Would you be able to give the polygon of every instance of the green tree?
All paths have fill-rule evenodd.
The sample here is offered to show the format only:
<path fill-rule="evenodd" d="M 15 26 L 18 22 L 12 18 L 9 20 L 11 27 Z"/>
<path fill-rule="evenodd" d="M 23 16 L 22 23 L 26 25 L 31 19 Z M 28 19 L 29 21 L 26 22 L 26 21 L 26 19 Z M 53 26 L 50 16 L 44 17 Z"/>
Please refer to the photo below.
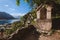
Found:
<path fill-rule="evenodd" d="M 32 5 L 36 4 L 38 7 L 42 2 L 42 4 L 48 1 L 51 2 L 49 1 L 53 1 L 57 3 L 60 3 L 60 0 L 23 0 L 26 2 L 31 4 Z M 20 0 L 16 0 L 17 5 L 21 4 L 20 3 Z"/>
<path fill-rule="evenodd" d="M 20 5 L 20 0 L 16 0 L 17 7 L 18 6 Z"/>

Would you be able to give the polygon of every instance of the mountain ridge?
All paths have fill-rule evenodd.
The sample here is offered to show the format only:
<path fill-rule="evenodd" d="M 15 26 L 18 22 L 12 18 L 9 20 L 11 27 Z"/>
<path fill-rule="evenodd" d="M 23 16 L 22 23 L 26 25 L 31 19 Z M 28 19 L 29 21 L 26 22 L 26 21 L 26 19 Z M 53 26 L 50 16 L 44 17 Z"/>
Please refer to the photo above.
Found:
<path fill-rule="evenodd" d="M 5 12 L 0 12 L 0 20 L 6 20 L 13 19 L 15 18 L 11 15 Z"/>

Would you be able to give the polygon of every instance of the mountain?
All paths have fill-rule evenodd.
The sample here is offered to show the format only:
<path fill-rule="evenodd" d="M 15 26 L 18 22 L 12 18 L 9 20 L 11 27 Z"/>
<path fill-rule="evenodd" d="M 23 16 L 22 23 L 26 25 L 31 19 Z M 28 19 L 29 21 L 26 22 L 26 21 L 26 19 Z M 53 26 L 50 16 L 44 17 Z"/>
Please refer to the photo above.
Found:
<path fill-rule="evenodd" d="M 5 12 L 0 12 L 0 20 L 4 20 L 13 19 L 15 18 L 9 14 Z"/>

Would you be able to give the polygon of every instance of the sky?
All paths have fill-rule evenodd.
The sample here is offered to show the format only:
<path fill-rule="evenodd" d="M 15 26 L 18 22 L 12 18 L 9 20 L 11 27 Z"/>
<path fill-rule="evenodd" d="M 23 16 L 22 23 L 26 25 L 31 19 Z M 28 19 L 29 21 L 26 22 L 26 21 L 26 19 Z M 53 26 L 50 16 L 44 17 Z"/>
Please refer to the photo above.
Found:
<path fill-rule="evenodd" d="M 30 10 L 31 12 L 31 8 L 28 3 L 27 3 L 22 0 L 20 1 L 20 5 L 18 7 L 16 4 L 16 0 L 0 0 L 0 12 L 4 12 L 8 13 L 13 16 L 22 16 L 29 12 Z"/>

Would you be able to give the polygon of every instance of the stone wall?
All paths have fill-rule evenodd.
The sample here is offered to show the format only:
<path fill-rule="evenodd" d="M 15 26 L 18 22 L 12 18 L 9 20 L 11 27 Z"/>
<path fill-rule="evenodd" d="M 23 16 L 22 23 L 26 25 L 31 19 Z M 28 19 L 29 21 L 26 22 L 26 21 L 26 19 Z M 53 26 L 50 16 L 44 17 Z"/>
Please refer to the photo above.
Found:
<path fill-rule="evenodd" d="M 42 32 L 43 31 L 50 31 L 51 30 L 52 24 L 51 20 L 40 20 L 36 23 L 40 26 L 35 27 L 38 29 Z"/>

